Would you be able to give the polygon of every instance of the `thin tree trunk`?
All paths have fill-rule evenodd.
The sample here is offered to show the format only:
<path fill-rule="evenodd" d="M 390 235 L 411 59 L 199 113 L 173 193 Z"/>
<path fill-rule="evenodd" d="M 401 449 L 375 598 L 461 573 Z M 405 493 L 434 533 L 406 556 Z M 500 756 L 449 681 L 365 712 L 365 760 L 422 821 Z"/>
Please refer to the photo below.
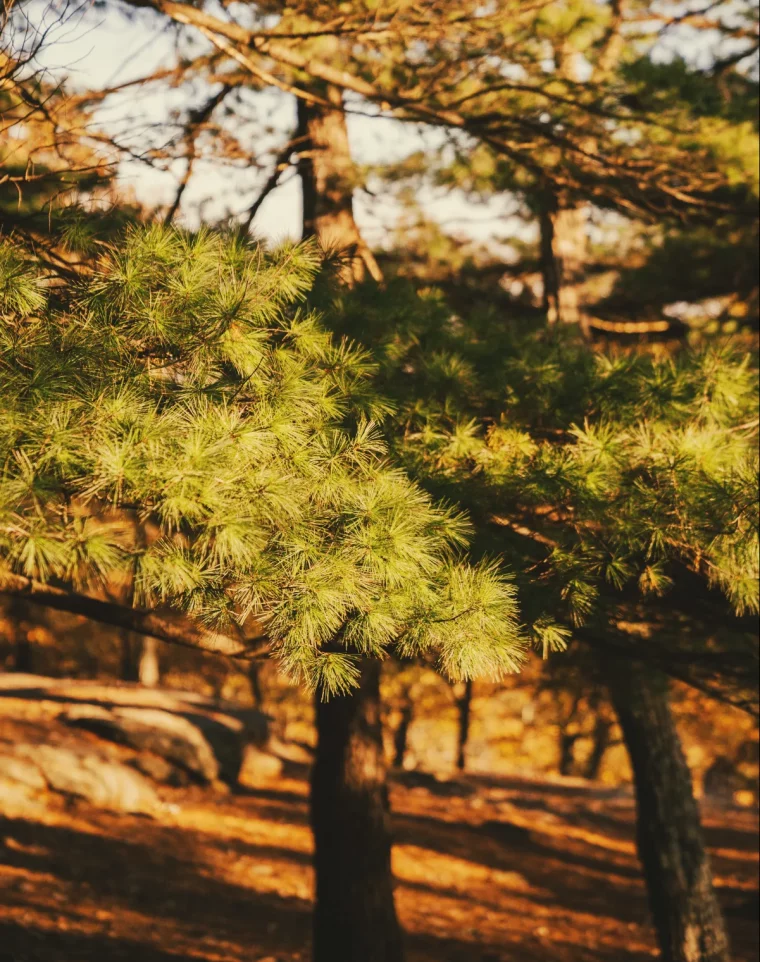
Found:
<path fill-rule="evenodd" d="M 548 206 L 540 213 L 541 249 L 541 260 L 544 289 L 544 306 L 550 324 L 575 324 L 584 327 L 585 319 L 579 289 L 584 277 L 587 261 L 587 240 L 586 233 L 587 211 L 585 206 L 552 210 Z"/>
<path fill-rule="evenodd" d="M 604 757 L 610 745 L 611 723 L 600 713 L 596 718 L 593 735 L 593 746 L 584 768 L 584 777 L 594 782 L 598 779 Z"/>
<path fill-rule="evenodd" d="M 456 766 L 459 771 L 464 771 L 466 764 L 466 755 L 470 729 L 473 683 L 468 679 L 465 683 L 464 692 L 457 702 L 458 712 L 458 732 Z"/>
<path fill-rule="evenodd" d="M 556 324 L 559 317 L 559 286 L 558 266 L 554 251 L 554 223 L 552 213 L 547 209 L 542 209 L 539 216 L 540 234 L 540 258 L 543 283 L 543 301 L 542 306 L 547 315 L 547 319 L 550 325 Z"/>
<path fill-rule="evenodd" d="M 248 677 L 251 688 L 251 692 L 254 703 L 254 707 L 258 709 L 262 709 L 264 700 L 261 682 L 261 663 L 254 660 L 249 662 L 248 671 Z"/>
<path fill-rule="evenodd" d="M 121 654 L 120 677 L 122 681 L 129 682 L 135 682 L 139 680 L 139 661 L 137 655 L 139 643 L 138 639 L 129 630 L 123 629 L 119 631 L 119 637 L 121 649 Z"/>
<path fill-rule="evenodd" d="M 364 242 L 354 219 L 353 206 L 353 194 L 355 171 L 351 156 L 341 90 L 328 85 L 323 91 L 324 97 L 332 104 L 333 108 L 298 100 L 298 125 L 297 138 L 300 143 L 298 168 L 302 180 L 303 200 L 303 237 L 316 236 L 323 248 L 339 252 L 348 259 L 342 273 L 343 280 L 350 285 L 364 280 L 368 273 L 377 281 L 382 280 L 382 274 L 372 253 Z"/>
<path fill-rule="evenodd" d="M 413 708 L 411 700 L 407 700 L 402 707 L 402 713 L 400 722 L 394 733 L 394 756 L 393 767 L 399 769 L 403 769 L 408 745 L 408 734 L 413 716 Z"/>
<path fill-rule="evenodd" d="M 6 616 L 10 624 L 12 641 L 14 649 L 13 664 L 13 671 L 24 673 L 31 673 L 33 669 L 32 647 L 23 623 L 27 613 L 25 604 L 21 599 L 12 598 L 8 607 Z"/>
<path fill-rule="evenodd" d="M 575 760 L 574 750 L 575 744 L 580 736 L 576 733 L 570 734 L 561 729 L 559 739 L 560 758 L 559 763 L 559 774 L 562 776 L 568 776 L 572 774 Z"/>
<path fill-rule="evenodd" d="M 316 701 L 317 747 L 311 780 L 311 821 L 315 844 L 316 903 L 313 922 L 313 962 L 402 962 L 404 956 L 401 931 L 395 909 L 390 859 L 391 851 L 390 817 L 380 718 L 379 663 L 368 659 L 362 665 L 360 687 L 351 695 Z"/>
<path fill-rule="evenodd" d="M 628 661 L 610 659 L 605 666 L 607 681 L 629 754 L 634 775 L 637 804 L 637 845 L 648 889 L 651 912 L 664 962 L 728 962 L 729 954 L 724 924 L 713 886 L 711 868 L 702 833 L 698 807 L 694 797 L 690 772 L 686 763 L 670 708 L 667 679 L 650 667 Z"/>
<path fill-rule="evenodd" d="M 158 654 L 158 643 L 156 639 L 145 637 L 142 642 L 142 646 L 140 654 L 138 674 L 140 683 L 147 687 L 155 687 L 159 684 L 160 678 L 160 670 Z"/>

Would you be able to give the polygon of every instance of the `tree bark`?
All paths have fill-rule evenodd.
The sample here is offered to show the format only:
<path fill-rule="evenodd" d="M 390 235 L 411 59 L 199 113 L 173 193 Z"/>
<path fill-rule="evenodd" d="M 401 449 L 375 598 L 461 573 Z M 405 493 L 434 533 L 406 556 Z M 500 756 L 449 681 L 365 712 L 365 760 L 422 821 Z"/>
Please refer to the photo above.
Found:
<path fill-rule="evenodd" d="M 548 205 L 540 213 L 541 249 L 541 260 L 544 289 L 544 306 L 550 324 L 576 324 L 583 327 L 585 319 L 579 292 L 579 287 L 583 279 L 587 261 L 587 240 L 586 233 L 587 211 L 585 206 L 562 209 L 553 209 Z"/>
<path fill-rule="evenodd" d="M 382 274 L 374 257 L 362 238 L 354 218 L 353 207 L 354 167 L 352 161 L 341 91 L 336 87 L 326 86 L 321 93 L 335 107 L 331 108 L 299 99 L 297 138 L 301 144 L 298 167 L 302 181 L 303 201 L 303 238 L 316 236 L 323 248 L 340 254 L 347 260 L 341 274 L 343 281 L 350 285 L 363 281 L 368 274 L 378 282 L 382 280 Z"/>
<path fill-rule="evenodd" d="M 611 724 L 600 712 L 596 718 L 593 735 L 593 746 L 584 768 L 584 777 L 594 782 L 598 779 L 604 757 L 610 745 Z"/>
<path fill-rule="evenodd" d="M 22 673 L 31 673 L 33 669 L 32 647 L 24 623 L 24 619 L 27 614 L 25 604 L 19 598 L 12 598 L 8 608 L 6 616 L 11 628 L 11 640 L 14 648 L 13 663 L 13 670 Z"/>
<path fill-rule="evenodd" d="M 121 649 L 121 656 L 120 677 L 122 681 L 129 682 L 135 682 L 139 680 L 139 661 L 137 655 L 137 647 L 138 641 L 131 632 L 122 628 L 119 632 L 119 637 Z"/>
<path fill-rule="evenodd" d="M 143 639 L 140 653 L 138 674 L 140 683 L 146 687 L 155 687 L 159 684 L 160 678 L 160 668 L 158 654 L 158 645 L 156 639 L 148 637 Z"/>
<path fill-rule="evenodd" d="M 253 660 L 248 664 L 248 677 L 251 689 L 251 693 L 254 703 L 254 707 L 260 710 L 263 710 L 264 697 L 263 688 L 261 684 L 261 663 Z"/>
<path fill-rule="evenodd" d="M 564 730 L 560 730 L 559 739 L 559 747 L 560 757 L 558 769 L 561 776 L 569 776 L 573 774 L 573 769 L 575 761 L 575 745 L 580 736 L 578 733 L 568 733 Z"/>
<path fill-rule="evenodd" d="M 393 764 L 394 768 L 403 769 L 408 745 L 408 734 L 413 716 L 413 708 L 411 700 L 404 701 L 402 709 L 401 719 L 394 733 L 394 759 Z"/>
<path fill-rule="evenodd" d="M 380 718 L 379 663 L 366 659 L 361 670 L 360 687 L 350 695 L 334 697 L 327 701 L 316 700 L 318 744 L 311 779 L 311 821 L 315 845 L 316 903 L 313 920 L 313 962 L 403 962 L 404 955 L 401 931 L 395 909 L 392 880 L 390 817 Z"/>
<path fill-rule="evenodd" d="M 188 618 L 170 611 L 166 612 L 149 611 L 98 599 L 4 571 L 0 577 L 0 594 L 42 606 L 83 616 L 91 620 L 182 646 L 240 658 L 250 657 L 267 647 L 269 642 L 264 626 L 254 622 L 251 626 L 259 633 L 247 638 L 224 635 L 209 630 Z"/>
<path fill-rule="evenodd" d="M 458 714 L 458 728 L 457 749 L 456 766 L 459 771 L 464 771 L 466 764 L 466 754 L 470 728 L 473 685 L 471 679 L 465 682 L 464 692 L 457 702 Z"/>
<path fill-rule="evenodd" d="M 650 907 L 664 962 L 729 962 L 729 950 L 723 921 L 713 886 L 710 862 L 703 838 L 698 807 L 693 792 L 691 777 L 670 709 L 667 679 L 645 664 L 610 658 L 604 665 L 607 682 L 629 754 L 634 775 L 637 804 L 637 846 L 648 889 Z"/>

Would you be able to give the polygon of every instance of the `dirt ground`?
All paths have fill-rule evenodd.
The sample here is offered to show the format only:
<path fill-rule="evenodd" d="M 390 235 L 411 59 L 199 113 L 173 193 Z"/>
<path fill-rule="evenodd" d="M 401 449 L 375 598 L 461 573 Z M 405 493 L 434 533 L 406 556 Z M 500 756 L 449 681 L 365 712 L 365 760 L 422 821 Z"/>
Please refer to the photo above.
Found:
<path fill-rule="evenodd" d="M 0 818 L 0 961 L 8 962 L 306 962 L 309 957 L 309 919 L 312 882 L 304 770 L 293 766 L 265 788 L 227 795 L 196 789 L 164 789 L 165 808 L 155 819 L 111 814 L 74 801 L 53 800 L 45 810 Z M 637 962 L 656 955 L 632 840 L 634 807 L 629 794 L 565 782 L 470 779 L 451 784 L 410 776 L 393 788 L 399 911 L 408 936 L 410 962 Z M 758 903 L 757 810 L 706 809 L 705 820 L 718 886 L 732 936 L 735 962 L 749 962 L 758 956 Z"/>

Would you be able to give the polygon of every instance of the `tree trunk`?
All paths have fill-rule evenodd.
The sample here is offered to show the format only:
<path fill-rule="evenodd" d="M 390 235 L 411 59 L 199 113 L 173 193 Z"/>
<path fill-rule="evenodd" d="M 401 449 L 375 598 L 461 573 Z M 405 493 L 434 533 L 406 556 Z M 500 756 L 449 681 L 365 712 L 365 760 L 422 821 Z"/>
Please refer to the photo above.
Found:
<path fill-rule="evenodd" d="M 611 659 L 605 666 L 607 681 L 629 754 L 634 775 L 637 804 L 637 846 L 647 885 L 652 916 L 664 962 L 728 962 L 729 956 L 726 933 L 713 885 L 710 862 L 702 835 L 698 806 L 694 797 L 691 778 L 671 712 L 666 678 L 643 664 Z"/>
<path fill-rule="evenodd" d="M 562 776 L 568 776 L 572 775 L 575 761 L 575 755 L 574 751 L 576 742 L 580 736 L 576 733 L 568 733 L 564 730 L 560 730 L 559 743 L 560 756 L 559 765 L 559 774 Z"/>
<path fill-rule="evenodd" d="M 122 681 L 129 682 L 135 682 L 139 680 L 139 660 L 137 655 L 139 644 L 139 640 L 128 630 L 123 629 L 119 631 L 119 636 L 121 648 L 121 654 L 120 677 Z"/>
<path fill-rule="evenodd" d="M 32 646 L 29 640 L 24 620 L 27 615 L 26 605 L 20 598 L 11 598 L 6 613 L 6 618 L 10 628 L 10 635 L 9 640 L 13 646 L 13 670 L 22 673 L 32 673 L 33 667 Z"/>
<path fill-rule="evenodd" d="M 464 690 L 457 703 L 458 711 L 458 732 L 456 766 L 459 771 L 464 771 L 466 764 L 466 756 L 470 727 L 473 684 L 471 680 L 466 680 Z"/>
<path fill-rule="evenodd" d="M 413 707 L 410 699 L 403 704 L 401 719 L 394 733 L 394 756 L 393 767 L 399 769 L 403 769 L 408 745 L 408 732 L 413 716 Z"/>
<path fill-rule="evenodd" d="M 604 757 L 610 745 L 611 723 L 600 713 L 596 718 L 593 735 L 593 746 L 584 768 L 584 777 L 594 782 L 598 779 Z"/>
<path fill-rule="evenodd" d="M 334 107 L 329 107 L 298 100 L 298 126 L 297 137 L 302 145 L 299 151 L 298 169 L 302 180 L 303 202 L 303 238 L 316 236 L 324 249 L 338 252 L 347 260 L 340 276 L 349 285 L 363 281 L 368 273 L 377 281 L 382 280 L 382 274 L 374 257 L 362 238 L 355 221 L 353 211 L 354 166 L 352 162 L 341 92 L 337 87 L 327 86 L 321 93 Z"/>
<path fill-rule="evenodd" d="M 264 698 L 261 682 L 261 663 L 252 659 L 248 666 L 248 677 L 255 708 L 262 710 Z"/>
<path fill-rule="evenodd" d="M 539 216 L 540 234 L 540 258 L 543 283 L 543 297 L 542 306 L 547 315 L 548 324 L 556 324 L 559 314 L 559 286 L 558 265 L 555 257 L 554 246 L 554 222 L 552 214 L 548 209 L 542 209 Z"/>
<path fill-rule="evenodd" d="M 140 683 L 147 687 L 155 687 L 159 684 L 160 676 L 160 670 L 158 654 L 158 643 L 156 639 L 145 637 L 142 642 L 142 648 L 140 653 L 138 674 Z"/>
<path fill-rule="evenodd" d="M 379 663 L 368 659 L 362 665 L 360 687 L 349 696 L 336 696 L 325 702 L 317 699 L 316 708 L 318 742 L 311 780 L 311 821 L 315 845 L 316 903 L 313 922 L 313 962 L 402 962 L 404 956 L 401 931 L 395 909 L 390 857 L 391 853 L 390 817 L 380 718 Z"/>
<path fill-rule="evenodd" d="M 578 287 L 583 280 L 587 259 L 587 238 L 586 233 L 587 211 L 585 206 L 553 210 L 548 206 L 540 213 L 541 247 L 541 259 L 544 288 L 544 306 L 550 324 L 563 323 L 584 326 L 585 320 Z"/>

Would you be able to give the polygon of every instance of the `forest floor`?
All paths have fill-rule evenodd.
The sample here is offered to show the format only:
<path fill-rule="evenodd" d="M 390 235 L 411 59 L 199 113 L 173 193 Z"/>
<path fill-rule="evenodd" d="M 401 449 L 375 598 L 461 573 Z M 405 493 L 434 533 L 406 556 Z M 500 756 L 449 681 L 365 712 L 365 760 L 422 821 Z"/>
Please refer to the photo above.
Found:
<path fill-rule="evenodd" d="M 111 814 L 79 802 L 58 802 L 41 811 L 0 818 L 0 961 L 18 962 L 307 962 L 312 884 L 305 771 L 289 764 L 284 774 L 261 789 L 217 795 L 200 789 L 162 789 L 165 807 L 155 818 Z M 397 844 L 394 853 L 399 909 L 408 937 L 409 962 L 640 962 L 656 955 L 633 843 L 633 804 L 630 794 L 572 782 L 470 778 L 448 783 L 409 774 L 394 785 L 392 797 Z M 705 821 L 718 886 L 731 932 L 736 962 L 757 958 L 758 887 L 757 810 L 706 808 Z"/>

